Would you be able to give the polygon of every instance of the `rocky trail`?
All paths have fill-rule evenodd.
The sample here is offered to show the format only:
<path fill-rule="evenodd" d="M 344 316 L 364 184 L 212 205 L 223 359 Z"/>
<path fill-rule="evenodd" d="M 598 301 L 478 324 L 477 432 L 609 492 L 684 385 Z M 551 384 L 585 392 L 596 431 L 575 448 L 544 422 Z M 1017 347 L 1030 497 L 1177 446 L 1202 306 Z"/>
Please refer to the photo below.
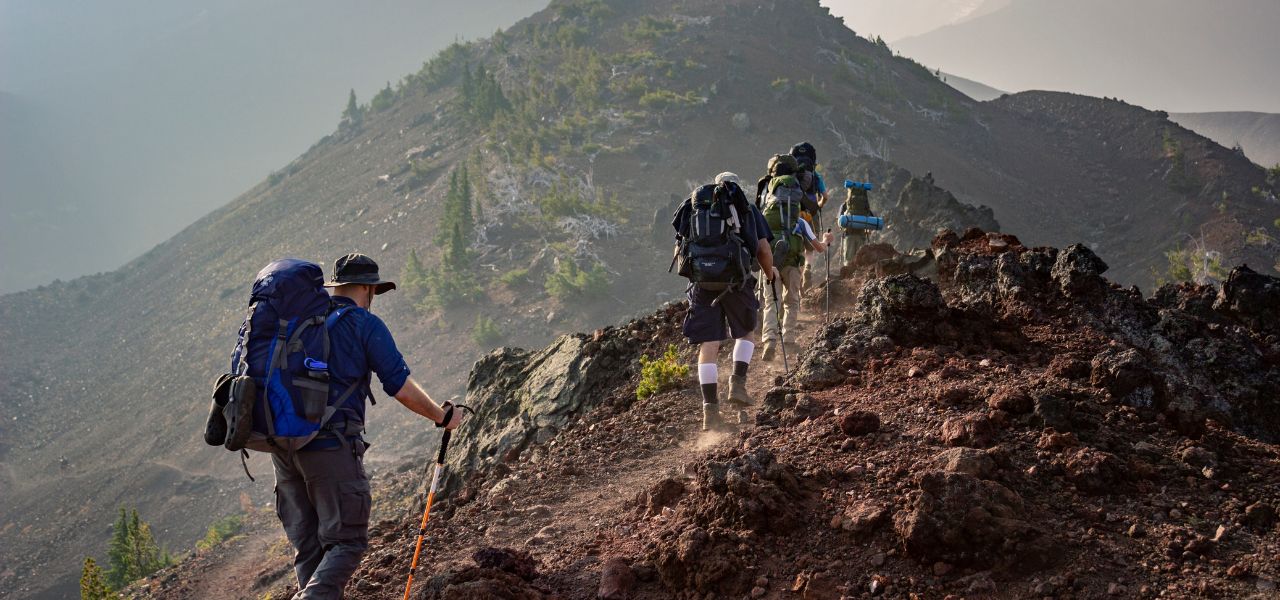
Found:
<path fill-rule="evenodd" d="M 456 473 L 433 516 L 414 598 L 637 598 L 1268 598 L 1275 597 L 1280 549 L 1276 501 L 1280 490 L 1280 335 L 1274 313 L 1280 304 L 1280 281 L 1239 267 L 1222 287 L 1167 285 L 1149 299 L 1104 280 L 1106 265 L 1084 247 L 1028 249 L 1012 236 L 972 230 L 938 235 L 922 268 L 918 257 L 867 248 L 849 278 L 833 282 L 833 320 L 821 323 L 822 287 L 810 292 L 801 352 L 788 376 L 755 365 L 751 381 L 761 401 L 750 422 L 735 434 L 702 435 L 695 386 L 635 400 L 636 360 L 678 341 L 682 306 L 674 303 L 631 323 L 561 340 L 540 352 L 499 351 L 477 364 L 467 396 L 495 416 L 461 431 Z M 377 474 L 371 548 L 346 597 L 358 600 L 400 596 L 420 513 L 421 463 Z M 254 589 L 287 598 L 290 586 L 279 582 Z M 172 586 L 152 597 L 194 598 Z"/>

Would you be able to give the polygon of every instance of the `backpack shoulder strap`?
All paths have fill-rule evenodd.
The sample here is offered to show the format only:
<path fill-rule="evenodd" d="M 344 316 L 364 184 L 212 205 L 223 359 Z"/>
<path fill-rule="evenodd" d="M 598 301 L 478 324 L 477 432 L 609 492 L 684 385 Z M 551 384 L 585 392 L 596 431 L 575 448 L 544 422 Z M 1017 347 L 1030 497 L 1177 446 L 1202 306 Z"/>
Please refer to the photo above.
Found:
<path fill-rule="evenodd" d="M 325 323 L 326 349 L 326 355 L 325 360 L 328 361 L 328 333 L 334 327 L 348 314 L 358 307 L 348 306 L 340 306 L 331 311 L 326 318 Z M 357 388 L 362 386 L 367 389 L 369 386 L 370 378 L 367 374 L 362 378 L 355 382 L 345 390 L 334 406 L 340 406 Z M 368 394 L 371 404 L 376 405 L 376 400 L 371 391 Z"/>

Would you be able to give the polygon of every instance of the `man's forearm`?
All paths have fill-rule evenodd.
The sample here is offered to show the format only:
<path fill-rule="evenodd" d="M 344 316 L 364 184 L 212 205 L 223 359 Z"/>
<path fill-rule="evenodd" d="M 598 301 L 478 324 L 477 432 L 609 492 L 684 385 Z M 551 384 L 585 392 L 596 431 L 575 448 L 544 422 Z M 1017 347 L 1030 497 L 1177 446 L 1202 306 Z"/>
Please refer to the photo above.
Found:
<path fill-rule="evenodd" d="M 759 240 L 757 244 L 757 253 L 756 251 L 757 260 L 760 264 L 763 272 L 766 273 L 766 278 L 771 278 L 770 274 L 772 273 L 774 268 L 772 250 L 767 240 Z"/>
<path fill-rule="evenodd" d="M 444 410 L 434 401 L 428 395 L 415 380 L 409 378 L 394 397 L 410 410 L 436 423 L 440 423 L 444 417 Z"/>

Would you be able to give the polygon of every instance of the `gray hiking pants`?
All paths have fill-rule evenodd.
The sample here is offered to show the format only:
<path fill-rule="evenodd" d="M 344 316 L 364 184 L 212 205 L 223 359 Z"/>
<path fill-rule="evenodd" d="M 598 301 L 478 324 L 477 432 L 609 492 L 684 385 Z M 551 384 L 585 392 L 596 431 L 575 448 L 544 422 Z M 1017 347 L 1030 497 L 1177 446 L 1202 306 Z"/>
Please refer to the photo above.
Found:
<path fill-rule="evenodd" d="M 294 563 L 299 589 L 293 600 L 328 600 L 341 598 L 345 586 L 358 566 L 368 544 L 368 526 L 371 502 L 370 485 L 363 466 L 364 442 L 355 439 L 352 449 L 342 447 L 332 450 L 300 451 L 292 455 L 280 453 L 272 455 L 275 469 L 277 514 L 296 553 Z"/>

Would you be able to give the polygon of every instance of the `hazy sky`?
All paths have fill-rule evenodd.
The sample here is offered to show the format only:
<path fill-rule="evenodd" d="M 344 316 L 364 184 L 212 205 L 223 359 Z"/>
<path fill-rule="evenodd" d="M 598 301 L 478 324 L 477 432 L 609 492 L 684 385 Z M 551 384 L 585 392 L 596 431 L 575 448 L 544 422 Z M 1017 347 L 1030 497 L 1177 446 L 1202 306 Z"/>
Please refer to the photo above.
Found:
<path fill-rule="evenodd" d="M 365 100 L 385 83 L 417 70 L 425 60 L 456 38 L 482 37 L 546 6 L 545 0 L 165 0 L 0 0 L 0 235 L 0 294 L 118 267 L 230 200 L 282 167 L 335 127 L 351 87 Z"/>
<path fill-rule="evenodd" d="M 893 49 L 926 65 L 1011 92 L 1033 89 L 1075 92 L 1095 96 L 1117 97 L 1149 108 L 1177 112 L 1254 111 L 1280 113 L 1280 66 L 1280 34 L 1280 0 L 851 0 L 824 0 L 824 4 L 861 35 L 882 35 Z"/>
<path fill-rule="evenodd" d="M 822 0 L 822 4 L 830 8 L 834 14 L 844 17 L 847 25 L 860 35 L 867 37 L 879 36 L 889 42 L 923 33 L 995 10 L 1008 4 L 1012 0 Z"/>

